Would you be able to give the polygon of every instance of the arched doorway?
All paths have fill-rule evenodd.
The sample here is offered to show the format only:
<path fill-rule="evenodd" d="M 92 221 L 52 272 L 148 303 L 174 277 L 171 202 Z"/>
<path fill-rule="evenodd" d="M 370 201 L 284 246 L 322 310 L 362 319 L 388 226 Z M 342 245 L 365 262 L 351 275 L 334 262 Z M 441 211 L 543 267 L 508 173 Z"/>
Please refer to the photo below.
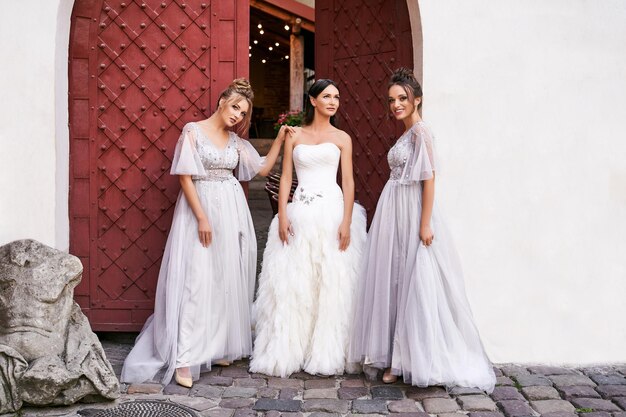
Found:
<path fill-rule="evenodd" d="M 74 295 L 97 331 L 135 331 L 140 329 L 153 308 L 157 276 L 178 189 L 177 180 L 168 174 L 174 146 L 183 124 L 209 115 L 220 91 L 232 78 L 248 75 L 249 33 L 249 2 L 242 0 L 76 0 L 72 12 L 69 57 L 70 172 L 70 252 L 80 257 L 84 267 L 83 280 Z M 399 126 L 388 118 L 384 96 L 387 76 L 397 65 L 413 66 L 414 50 L 406 1 L 316 0 L 316 76 L 336 79 L 342 87 L 341 127 L 353 136 L 357 199 L 367 207 L 370 217 L 388 173 L 384 158 L 391 143 L 398 133 Z"/>
<path fill-rule="evenodd" d="M 131 331 L 140 329 L 153 308 L 158 271 L 178 190 L 177 180 L 169 175 L 172 153 L 180 131 L 185 123 L 209 114 L 221 90 L 235 77 L 248 76 L 248 40 L 249 2 L 244 0 L 141 0 L 76 0 L 72 13 L 69 58 L 70 186 L 70 252 L 80 257 L 84 266 L 83 280 L 74 295 L 96 330 Z"/>

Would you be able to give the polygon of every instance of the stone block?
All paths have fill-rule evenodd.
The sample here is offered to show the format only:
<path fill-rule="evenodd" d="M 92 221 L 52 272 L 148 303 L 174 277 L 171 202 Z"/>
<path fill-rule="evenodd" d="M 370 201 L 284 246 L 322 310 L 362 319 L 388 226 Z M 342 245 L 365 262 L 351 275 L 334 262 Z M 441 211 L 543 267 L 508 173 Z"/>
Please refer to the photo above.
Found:
<path fill-rule="evenodd" d="M 164 394 L 169 395 L 185 395 L 183 396 L 189 395 L 190 391 L 190 388 L 184 387 L 175 383 L 170 383 L 170 384 L 164 387 L 163 392 Z"/>
<path fill-rule="evenodd" d="M 331 389 L 305 389 L 303 393 L 303 397 L 306 401 L 306 399 L 337 399 L 337 390 L 333 388 Z"/>
<path fill-rule="evenodd" d="M 304 386 L 304 381 L 298 379 L 276 378 L 269 378 L 268 382 L 268 386 L 272 388 L 280 388 L 278 389 L 287 388 L 291 388 L 302 389 Z"/>
<path fill-rule="evenodd" d="M 500 409 L 502 410 L 506 417 L 512 417 L 533 416 L 534 414 L 533 410 L 530 408 L 529 404 L 524 401 L 516 400 L 504 400 L 497 403 Z"/>
<path fill-rule="evenodd" d="M 273 410 L 283 412 L 297 412 L 301 410 L 302 403 L 297 400 L 283 400 L 277 399 L 259 398 L 253 407 L 254 410 L 259 411 L 269 411 Z"/>
<path fill-rule="evenodd" d="M 258 390 L 256 388 L 240 387 L 227 387 L 222 394 L 222 398 L 250 398 L 256 396 Z"/>
<path fill-rule="evenodd" d="M 214 398 L 220 398 L 224 388 L 212 386 L 195 385 L 191 390 L 190 395 L 195 397 Z"/>
<path fill-rule="evenodd" d="M 515 385 L 514 381 L 510 378 L 506 376 L 501 376 L 496 378 L 496 386 L 513 386 Z"/>
<path fill-rule="evenodd" d="M 349 388 L 364 387 L 365 385 L 363 380 L 361 379 L 348 379 L 341 381 L 341 383 L 340 384 L 342 388 Z"/>
<path fill-rule="evenodd" d="M 237 409 L 242 408 L 249 408 L 253 406 L 255 402 L 255 400 L 251 398 L 230 398 L 226 399 L 223 399 L 219 404 L 220 407 L 225 408 Z"/>
<path fill-rule="evenodd" d="M 285 388 L 280 390 L 279 399 L 283 399 L 287 400 L 294 399 L 299 395 L 299 393 L 298 389 L 292 388 Z"/>
<path fill-rule="evenodd" d="M 518 390 L 513 387 L 495 387 L 493 391 L 490 396 L 494 401 L 513 400 L 517 400 L 524 401 L 524 397 L 518 392 Z"/>
<path fill-rule="evenodd" d="M 464 387 L 457 386 L 450 388 L 449 393 L 452 395 L 474 395 L 482 394 L 486 393 L 482 390 L 478 388 Z"/>
<path fill-rule="evenodd" d="M 601 385 L 596 387 L 596 391 L 604 398 L 622 397 L 626 397 L 626 385 Z"/>
<path fill-rule="evenodd" d="M 257 414 L 255 410 L 249 409 L 236 409 L 233 417 L 257 417 Z"/>
<path fill-rule="evenodd" d="M 389 399 L 391 400 L 404 398 L 402 391 L 398 387 L 392 386 L 375 386 L 370 389 L 371 393 L 373 399 Z"/>
<path fill-rule="evenodd" d="M 178 403 L 191 408 L 197 411 L 203 411 L 214 408 L 216 407 L 217 403 L 216 401 L 208 399 L 201 397 L 194 397 L 175 395 L 169 396 L 169 400 L 173 402 Z"/>
<path fill-rule="evenodd" d="M 520 375 L 512 378 L 517 382 L 517 384 L 522 387 L 535 386 L 552 386 L 552 382 L 547 378 L 542 376 L 536 375 Z"/>
<path fill-rule="evenodd" d="M 259 378 L 235 378 L 234 381 L 233 385 L 237 387 L 241 387 L 258 388 L 264 387 L 267 385 L 267 381 L 265 379 Z"/>
<path fill-rule="evenodd" d="M 354 400 L 352 403 L 352 409 L 353 413 L 362 414 L 388 414 L 389 410 L 388 412 L 386 401 L 378 399 L 380 400 Z"/>
<path fill-rule="evenodd" d="M 595 398 L 600 398 L 600 394 L 598 394 L 594 388 L 590 386 L 564 386 L 557 389 L 562 395 L 565 399 L 569 399 L 578 397 Z"/>
<path fill-rule="evenodd" d="M 235 414 L 233 409 L 224 409 L 218 408 L 216 409 L 211 409 L 203 412 L 200 414 L 204 417 L 231 417 Z"/>
<path fill-rule="evenodd" d="M 568 368 L 552 366 L 530 366 L 527 368 L 532 374 L 547 375 L 545 376 L 554 375 L 559 375 L 574 374 L 578 373 L 575 370 Z"/>
<path fill-rule="evenodd" d="M 319 389 L 336 388 L 336 382 L 334 378 L 328 378 L 326 379 L 318 379 L 306 380 L 304 383 L 304 388 L 308 390 L 311 389 Z"/>
<path fill-rule="evenodd" d="M 428 398 L 423 400 L 423 406 L 425 411 L 430 414 L 437 414 L 454 412 L 459 410 L 459 406 L 455 400 L 447 398 Z"/>
<path fill-rule="evenodd" d="M 389 412 L 394 413 L 408 413 L 419 412 L 424 411 L 418 403 L 414 400 L 408 399 L 403 399 L 405 400 L 391 401 L 387 406 Z"/>
<path fill-rule="evenodd" d="M 469 417 L 504 417 L 502 413 L 500 412 L 495 412 L 497 411 L 491 412 L 482 411 L 478 412 L 471 412 L 469 413 Z"/>
<path fill-rule="evenodd" d="M 606 411 L 610 412 L 617 411 L 623 411 L 612 402 L 608 400 L 593 398 L 574 398 L 570 401 L 579 409 L 590 409 L 593 411 Z"/>
<path fill-rule="evenodd" d="M 161 384 L 143 383 L 134 383 L 129 385 L 127 390 L 127 394 L 158 394 L 163 391 L 163 387 Z"/>
<path fill-rule="evenodd" d="M 530 400 L 540 400 L 559 399 L 561 398 L 557 390 L 550 386 L 531 386 L 527 387 L 522 387 L 521 391 L 526 398 Z"/>
<path fill-rule="evenodd" d="M 270 388 L 264 387 L 266 388 L 260 388 L 257 393 L 257 398 L 270 398 L 274 399 L 278 397 L 279 393 L 279 389 Z"/>
<path fill-rule="evenodd" d="M 406 394 L 408 398 L 413 399 L 419 401 L 429 398 L 451 398 L 445 389 L 446 388 L 436 386 L 422 388 L 418 387 L 412 387 L 407 390 Z"/>
<path fill-rule="evenodd" d="M 221 373 L 220 371 L 220 376 L 224 377 L 239 378 L 244 378 L 249 377 L 249 373 L 247 369 L 248 368 L 244 368 L 231 365 L 231 366 L 226 367 L 222 368 Z"/>
<path fill-rule="evenodd" d="M 563 400 L 550 399 L 548 400 L 537 400 L 531 402 L 531 407 L 533 408 L 542 415 L 547 413 L 562 412 L 570 413 L 575 412 L 575 408 L 570 402 Z"/>
<path fill-rule="evenodd" d="M 588 377 L 584 375 L 570 374 L 565 375 L 553 375 L 548 378 L 553 382 L 555 386 L 559 387 L 572 386 L 596 386 L 596 384 Z"/>
<path fill-rule="evenodd" d="M 344 400 L 332 399 L 314 399 L 310 400 L 305 400 L 302 404 L 302 412 L 313 412 L 317 411 L 331 413 L 335 413 L 344 414 L 348 413 L 349 409 L 349 401 Z"/>
<path fill-rule="evenodd" d="M 505 365 L 500 367 L 500 369 L 504 375 L 510 377 L 522 375 L 529 375 L 530 373 L 526 368 L 520 365 Z"/>
<path fill-rule="evenodd" d="M 224 386 L 224 387 L 232 385 L 233 381 L 233 378 L 229 377 L 218 376 L 212 375 L 207 375 L 205 376 L 201 376 L 195 384 L 211 385 L 220 386 Z"/>
<path fill-rule="evenodd" d="M 343 388 L 343 387 L 338 389 L 338 399 L 351 400 L 367 396 L 369 392 L 368 388 L 364 387 L 349 387 Z"/>
<path fill-rule="evenodd" d="M 460 396 L 457 399 L 463 410 L 470 411 L 497 411 L 497 407 L 495 403 L 488 397 L 484 395 L 466 395 Z"/>
<path fill-rule="evenodd" d="M 594 374 L 589 376 L 596 384 L 601 385 L 626 385 L 626 378 L 622 375 L 617 374 L 604 375 Z"/>

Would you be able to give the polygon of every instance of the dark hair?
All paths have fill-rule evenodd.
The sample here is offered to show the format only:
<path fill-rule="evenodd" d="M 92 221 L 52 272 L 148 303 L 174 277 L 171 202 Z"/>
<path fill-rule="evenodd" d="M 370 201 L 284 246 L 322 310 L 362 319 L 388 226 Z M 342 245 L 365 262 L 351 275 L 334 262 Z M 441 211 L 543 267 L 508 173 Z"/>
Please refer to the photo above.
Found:
<path fill-rule="evenodd" d="M 330 85 L 335 86 L 338 90 L 338 87 L 334 81 L 330 79 L 319 79 L 314 82 L 311 86 L 308 91 L 307 98 L 305 102 L 305 113 L 303 123 L 303 125 L 310 125 L 313 121 L 315 113 L 315 109 L 310 101 L 310 97 L 317 98 L 321 92 L 325 89 Z M 331 116 L 330 121 L 331 125 L 336 126 L 335 116 Z"/>
<path fill-rule="evenodd" d="M 254 94 L 250 82 L 245 78 L 239 78 L 232 81 L 230 85 L 223 91 L 221 93 L 218 99 L 217 106 L 219 110 L 219 101 L 223 99 L 222 105 L 227 105 L 233 102 L 238 102 L 243 98 L 249 103 L 249 109 L 242 121 L 236 128 L 237 133 L 242 136 L 246 133 L 250 125 L 253 105 Z"/>
<path fill-rule="evenodd" d="M 388 85 L 388 89 L 395 85 L 403 87 L 412 102 L 415 98 L 422 98 L 423 94 L 422 89 L 419 83 L 416 79 L 411 69 L 404 67 L 400 67 L 393 72 Z M 418 105 L 418 109 L 420 109 L 422 105 L 421 99 Z"/>

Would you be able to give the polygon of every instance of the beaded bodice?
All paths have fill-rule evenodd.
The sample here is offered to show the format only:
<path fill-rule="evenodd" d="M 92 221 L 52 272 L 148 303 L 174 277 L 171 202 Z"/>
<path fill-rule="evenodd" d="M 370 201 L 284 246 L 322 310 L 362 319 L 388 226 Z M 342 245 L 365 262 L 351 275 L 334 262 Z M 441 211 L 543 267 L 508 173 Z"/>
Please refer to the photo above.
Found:
<path fill-rule="evenodd" d="M 193 181 L 203 180 L 206 181 L 222 181 L 234 178 L 233 172 L 239 161 L 239 153 L 237 147 L 236 135 L 229 131 L 229 139 L 225 148 L 221 149 L 214 145 L 212 141 L 204 134 L 199 126 L 192 124 L 196 130 L 197 143 L 196 147 L 204 168 L 206 172 L 207 176 L 192 176 Z"/>
<path fill-rule="evenodd" d="M 400 180 L 401 177 L 408 158 L 410 157 L 415 145 L 412 139 L 412 135 L 407 132 L 400 137 L 389 151 L 387 157 L 391 172 L 390 173 L 390 180 Z"/>

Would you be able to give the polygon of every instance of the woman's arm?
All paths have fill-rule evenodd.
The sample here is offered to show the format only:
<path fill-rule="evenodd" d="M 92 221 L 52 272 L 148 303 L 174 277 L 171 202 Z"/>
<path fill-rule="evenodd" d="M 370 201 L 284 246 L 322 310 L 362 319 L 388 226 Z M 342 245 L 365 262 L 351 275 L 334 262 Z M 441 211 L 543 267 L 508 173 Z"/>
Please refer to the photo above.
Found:
<path fill-rule="evenodd" d="M 263 166 L 258 173 L 263 176 L 267 176 L 275 164 L 280 152 L 281 147 L 284 143 L 285 139 L 288 135 L 293 134 L 294 130 L 292 126 L 282 125 L 268 153 L 265 158 L 265 163 L 264 161 Z"/>
<path fill-rule="evenodd" d="M 350 228 L 354 203 L 355 187 L 353 174 L 352 153 L 352 144 L 350 136 L 344 132 L 341 141 L 341 165 L 342 187 L 344 203 L 344 210 L 342 222 L 339 228 L 338 234 L 339 244 L 339 248 L 342 252 L 347 249 L 350 243 Z"/>
<path fill-rule="evenodd" d="M 292 184 L 293 167 L 292 162 L 293 147 L 295 142 L 295 134 L 291 134 L 286 136 L 284 143 L 284 148 L 282 166 L 282 172 L 280 180 L 278 206 L 279 234 L 279 238 L 284 244 L 288 244 L 288 236 L 293 235 L 293 231 L 291 228 L 291 224 L 287 216 L 287 206 Z"/>
<path fill-rule="evenodd" d="M 434 236 L 430 224 L 434 202 L 435 186 L 435 174 L 433 170 L 433 175 L 430 179 L 422 181 L 422 207 L 419 236 L 421 241 L 427 246 L 431 246 Z"/>
<path fill-rule="evenodd" d="M 207 247 L 211 244 L 212 238 L 212 229 L 200 203 L 194 184 L 190 175 L 179 175 L 179 180 L 183 193 L 197 220 L 198 224 L 198 233 L 201 244 L 205 247 Z"/>

